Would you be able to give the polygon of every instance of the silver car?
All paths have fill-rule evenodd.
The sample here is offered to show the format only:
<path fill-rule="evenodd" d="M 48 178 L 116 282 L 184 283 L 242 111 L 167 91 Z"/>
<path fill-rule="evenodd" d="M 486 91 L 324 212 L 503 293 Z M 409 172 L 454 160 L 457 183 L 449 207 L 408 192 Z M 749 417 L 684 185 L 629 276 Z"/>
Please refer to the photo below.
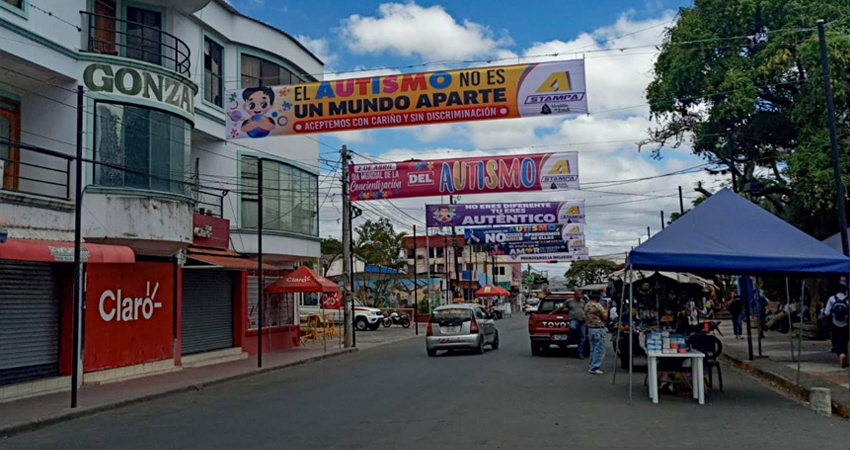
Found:
<path fill-rule="evenodd" d="M 481 305 L 468 303 L 459 303 L 450 305 L 440 306 L 432 311 L 426 334 L 426 349 L 429 356 L 435 356 L 438 350 L 470 349 L 480 354 L 484 353 L 484 347 L 489 344 L 493 350 L 498 349 L 499 345 L 499 334 L 492 316 L 485 311 Z"/>

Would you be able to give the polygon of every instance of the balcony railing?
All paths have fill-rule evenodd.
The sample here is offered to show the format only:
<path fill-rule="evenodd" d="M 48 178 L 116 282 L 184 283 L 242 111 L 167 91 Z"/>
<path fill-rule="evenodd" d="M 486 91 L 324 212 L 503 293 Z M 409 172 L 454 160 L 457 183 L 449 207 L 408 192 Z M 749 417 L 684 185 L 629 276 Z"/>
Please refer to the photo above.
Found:
<path fill-rule="evenodd" d="M 195 200 L 195 212 L 201 214 L 210 215 L 221 218 L 223 217 L 224 203 L 224 198 L 228 195 L 228 190 L 216 191 L 210 188 L 206 188 L 193 183 L 192 187 L 193 197 Z"/>
<path fill-rule="evenodd" d="M 86 42 L 85 51 L 124 57 L 144 61 L 162 66 L 177 72 L 184 76 L 191 77 L 191 53 L 187 44 L 173 35 L 155 27 L 151 27 L 143 24 L 85 11 L 80 11 L 82 18 L 83 28 L 86 32 Z"/>
<path fill-rule="evenodd" d="M 0 171 L 3 175 L 2 190 L 24 193 L 42 197 L 64 200 L 71 200 L 71 163 L 76 158 L 59 152 L 28 145 L 0 137 L 0 149 L 9 150 L 0 152 L 0 163 L 3 167 Z"/>

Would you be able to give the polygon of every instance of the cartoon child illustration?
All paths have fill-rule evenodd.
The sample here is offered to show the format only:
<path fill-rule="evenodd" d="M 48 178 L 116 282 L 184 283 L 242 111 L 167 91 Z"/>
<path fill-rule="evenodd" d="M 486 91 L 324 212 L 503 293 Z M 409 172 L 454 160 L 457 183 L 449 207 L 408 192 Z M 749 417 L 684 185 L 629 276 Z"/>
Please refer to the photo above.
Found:
<path fill-rule="evenodd" d="M 434 218 L 438 221 L 442 223 L 448 223 L 453 219 L 455 215 L 454 208 L 451 208 L 447 205 L 439 205 L 434 213 Z"/>
<path fill-rule="evenodd" d="M 244 102 L 243 108 L 249 114 L 249 118 L 242 123 L 241 130 L 247 134 L 250 138 L 260 138 L 268 136 L 275 127 L 275 123 L 273 119 L 264 115 L 272 108 L 275 95 L 272 89 L 267 87 L 246 88 L 242 94 Z"/>

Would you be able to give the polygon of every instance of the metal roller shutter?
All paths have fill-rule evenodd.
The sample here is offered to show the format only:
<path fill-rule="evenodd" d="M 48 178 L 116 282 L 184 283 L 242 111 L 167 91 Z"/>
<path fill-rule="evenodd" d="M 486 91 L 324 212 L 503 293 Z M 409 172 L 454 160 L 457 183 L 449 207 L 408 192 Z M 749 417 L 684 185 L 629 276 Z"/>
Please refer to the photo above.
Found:
<path fill-rule="evenodd" d="M 233 346 L 233 306 L 232 302 L 233 290 L 232 274 L 227 272 L 207 270 L 187 270 L 183 270 L 182 321 L 182 354 L 186 355 L 208 351 L 229 348 Z"/>
<path fill-rule="evenodd" d="M 0 261 L 0 385 L 16 383 L 58 375 L 59 303 L 52 266 L 48 263 L 41 263 L 18 261 Z"/>

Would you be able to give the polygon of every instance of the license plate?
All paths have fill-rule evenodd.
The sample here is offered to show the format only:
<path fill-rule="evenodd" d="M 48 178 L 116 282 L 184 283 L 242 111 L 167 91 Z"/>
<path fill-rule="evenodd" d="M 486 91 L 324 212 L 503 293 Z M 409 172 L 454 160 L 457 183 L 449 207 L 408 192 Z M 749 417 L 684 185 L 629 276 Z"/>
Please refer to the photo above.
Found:
<path fill-rule="evenodd" d="M 563 334 L 554 334 L 553 336 L 553 340 L 558 341 L 566 341 L 567 339 L 567 335 Z"/>
<path fill-rule="evenodd" d="M 457 333 L 460 331 L 460 327 L 458 326 L 446 326 L 448 327 L 443 327 L 443 332 L 446 333 L 450 334 L 453 333 Z"/>

